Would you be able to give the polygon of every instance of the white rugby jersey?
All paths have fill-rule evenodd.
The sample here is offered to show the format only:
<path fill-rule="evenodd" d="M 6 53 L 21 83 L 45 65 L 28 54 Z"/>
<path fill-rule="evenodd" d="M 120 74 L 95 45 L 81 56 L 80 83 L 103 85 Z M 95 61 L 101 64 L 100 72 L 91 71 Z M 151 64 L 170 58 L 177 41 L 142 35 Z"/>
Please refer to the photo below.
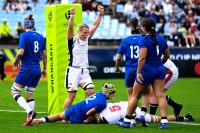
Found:
<path fill-rule="evenodd" d="M 89 66 L 88 61 L 88 43 L 89 35 L 85 41 L 82 40 L 76 36 L 74 36 L 73 39 L 69 40 L 68 41 L 68 48 L 70 57 L 69 62 L 69 66 L 83 68 L 87 68 Z"/>
<path fill-rule="evenodd" d="M 168 71 L 169 70 L 174 74 L 178 74 L 178 70 L 175 64 L 169 59 L 164 63 L 165 69 L 166 67 Z"/>
<path fill-rule="evenodd" d="M 107 107 L 101 112 L 100 111 L 100 116 L 105 118 L 107 121 L 107 122 L 111 124 L 111 123 L 115 123 L 115 122 L 120 120 L 120 119 L 125 117 L 127 110 L 128 105 L 128 101 L 121 101 L 123 102 L 107 103 Z M 141 110 L 138 106 L 136 109 L 136 118 L 139 118 L 141 114 Z"/>

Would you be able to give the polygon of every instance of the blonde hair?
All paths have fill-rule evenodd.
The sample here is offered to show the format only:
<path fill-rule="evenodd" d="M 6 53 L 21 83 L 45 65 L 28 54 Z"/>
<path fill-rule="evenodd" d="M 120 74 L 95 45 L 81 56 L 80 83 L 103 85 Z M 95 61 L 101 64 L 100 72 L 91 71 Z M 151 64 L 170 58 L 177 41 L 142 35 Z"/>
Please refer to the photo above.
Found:
<path fill-rule="evenodd" d="M 82 23 L 82 24 L 78 26 L 77 31 L 82 31 L 83 28 L 85 28 L 89 29 L 89 26 L 86 24 Z"/>

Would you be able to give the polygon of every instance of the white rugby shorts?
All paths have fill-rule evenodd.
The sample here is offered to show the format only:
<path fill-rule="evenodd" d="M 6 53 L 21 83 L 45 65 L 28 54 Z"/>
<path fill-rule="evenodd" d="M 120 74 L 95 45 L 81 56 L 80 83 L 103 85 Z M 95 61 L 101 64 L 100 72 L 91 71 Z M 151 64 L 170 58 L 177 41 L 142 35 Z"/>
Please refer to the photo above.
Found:
<path fill-rule="evenodd" d="M 87 83 L 92 83 L 92 80 L 90 75 L 89 74 L 89 70 L 86 68 L 80 68 L 69 67 L 66 69 L 65 78 L 65 82 L 64 80 L 65 85 L 64 83 L 65 88 L 73 88 L 73 91 L 77 91 L 78 89 L 79 84 L 84 83 L 84 82 Z"/>

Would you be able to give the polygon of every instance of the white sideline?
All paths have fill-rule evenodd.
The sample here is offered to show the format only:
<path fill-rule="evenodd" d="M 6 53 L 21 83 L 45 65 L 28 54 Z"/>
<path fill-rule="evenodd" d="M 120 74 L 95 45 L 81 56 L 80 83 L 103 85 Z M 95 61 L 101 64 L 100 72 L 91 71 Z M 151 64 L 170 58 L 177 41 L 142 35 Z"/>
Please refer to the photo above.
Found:
<path fill-rule="evenodd" d="M 192 125 L 196 126 L 200 126 L 200 124 L 196 123 L 180 122 L 168 122 L 171 123 L 178 124 L 187 125 L 191 125 L 194 126 Z M 19 112 L 26 112 L 24 111 L 10 110 L 0 110 L 0 112 L 14 112 L 12 113 Z M 48 113 L 46 112 L 36 112 L 42 114 L 44 113 Z"/>
<path fill-rule="evenodd" d="M 14 112 L 12 113 L 19 112 L 25 112 L 27 111 L 23 111 L 13 110 L 0 110 L 0 112 Z M 36 112 L 40 114 L 46 113 L 48 112 Z"/>
<path fill-rule="evenodd" d="M 168 122 L 171 123 L 184 125 L 191 125 L 200 126 L 200 124 L 196 123 L 192 123 L 184 122 Z"/>

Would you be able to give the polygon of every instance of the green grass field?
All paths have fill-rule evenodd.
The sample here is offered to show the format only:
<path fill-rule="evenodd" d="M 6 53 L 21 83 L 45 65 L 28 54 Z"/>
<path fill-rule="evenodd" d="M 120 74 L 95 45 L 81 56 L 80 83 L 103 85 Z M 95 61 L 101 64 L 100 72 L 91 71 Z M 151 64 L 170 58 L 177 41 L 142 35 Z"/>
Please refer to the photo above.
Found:
<path fill-rule="evenodd" d="M 81 125 L 73 124 L 61 124 L 60 122 L 54 123 L 48 123 L 26 127 L 21 126 L 24 122 L 26 117 L 26 113 L 21 111 L 23 110 L 15 101 L 10 94 L 10 88 L 13 82 L 4 82 L 0 81 L 0 132 L 5 133 L 27 133 L 25 132 L 32 133 L 56 133 L 54 132 L 63 133 L 73 133 L 71 132 L 78 133 L 88 133 L 92 132 L 96 133 L 126 133 L 131 132 L 146 133 L 144 132 L 153 133 L 157 132 L 180 133 L 184 132 L 191 133 L 200 133 L 200 102 L 199 98 L 200 90 L 199 91 L 200 85 L 200 78 L 180 78 L 170 89 L 166 94 L 167 94 L 176 101 L 184 105 L 180 115 L 184 115 L 189 112 L 193 115 L 196 121 L 195 122 L 175 123 L 169 123 L 169 129 L 165 130 L 158 129 L 160 123 L 150 123 L 148 128 L 143 128 L 139 123 L 136 128 L 132 129 L 125 129 L 118 127 L 115 125 L 105 125 L 101 124 L 97 125 L 97 124 L 86 125 L 80 124 Z M 41 81 L 38 86 L 35 93 L 35 98 L 36 104 L 35 108 L 36 112 L 39 112 L 37 117 L 47 116 L 47 82 Z M 117 92 L 115 96 L 114 101 L 126 100 L 127 96 L 126 91 L 124 87 L 124 79 L 110 79 L 106 80 L 93 80 L 96 87 L 96 92 L 101 90 L 102 83 L 109 82 L 115 85 Z M 172 114 L 172 109 L 169 105 L 169 114 Z M 157 115 L 159 115 L 159 111 L 157 111 Z M 24 93 L 21 94 L 24 95 Z"/>

